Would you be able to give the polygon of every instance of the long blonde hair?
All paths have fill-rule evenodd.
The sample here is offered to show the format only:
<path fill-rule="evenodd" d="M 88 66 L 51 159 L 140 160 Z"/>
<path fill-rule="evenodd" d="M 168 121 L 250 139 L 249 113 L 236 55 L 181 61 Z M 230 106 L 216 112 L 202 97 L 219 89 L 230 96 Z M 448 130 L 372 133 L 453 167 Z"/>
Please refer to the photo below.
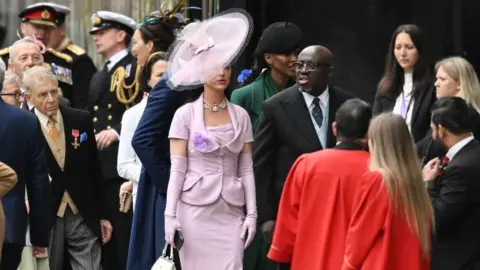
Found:
<path fill-rule="evenodd" d="M 409 227 L 416 233 L 421 245 L 424 256 L 429 256 L 430 246 L 431 228 L 434 228 L 433 211 L 424 185 L 422 172 L 419 160 L 415 150 L 413 140 L 404 119 L 397 115 L 390 113 L 384 113 L 373 119 L 368 131 L 369 145 L 371 154 L 370 165 L 370 170 L 380 172 L 389 195 L 392 208 L 405 216 Z"/>
<path fill-rule="evenodd" d="M 441 66 L 443 69 L 451 78 L 460 83 L 460 90 L 457 94 L 457 96 L 463 98 L 466 102 L 470 104 L 480 113 L 480 83 L 476 73 L 472 65 L 465 59 L 461 57 L 456 56 L 454 57 L 445 58 L 436 64 L 436 70 L 438 70 Z"/>

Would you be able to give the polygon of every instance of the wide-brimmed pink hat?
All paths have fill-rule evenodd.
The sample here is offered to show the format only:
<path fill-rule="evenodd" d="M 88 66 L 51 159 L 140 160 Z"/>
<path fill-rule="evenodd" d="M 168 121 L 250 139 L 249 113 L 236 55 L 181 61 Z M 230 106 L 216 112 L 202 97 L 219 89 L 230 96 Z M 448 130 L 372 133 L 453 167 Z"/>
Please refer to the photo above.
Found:
<path fill-rule="evenodd" d="M 215 75 L 218 70 L 232 64 L 241 53 L 248 43 L 253 29 L 253 23 L 250 15 L 244 10 L 235 9 L 229 10 L 205 21 L 193 22 L 186 26 L 179 35 L 172 49 L 169 59 L 168 69 L 169 85 L 176 90 L 184 90 L 194 88 L 204 83 L 204 79 Z"/>

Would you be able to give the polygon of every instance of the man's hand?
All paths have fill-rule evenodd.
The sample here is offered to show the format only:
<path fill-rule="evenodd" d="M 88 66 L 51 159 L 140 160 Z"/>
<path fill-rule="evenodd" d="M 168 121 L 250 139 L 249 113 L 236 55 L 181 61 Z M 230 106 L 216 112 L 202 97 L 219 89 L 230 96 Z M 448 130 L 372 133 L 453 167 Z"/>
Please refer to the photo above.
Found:
<path fill-rule="evenodd" d="M 99 133 L 95 135 L 95 137 L 97 144 L 97 149 L 102 150 L 106 149 L 109 146 L 114 142 L 119 140 L 118 139 L 116 132 L 112 130 L 104 130 Z"/>
<path fill-rule="evenodd" d="M 438 176 L 442 174 L 441 162 L 439 158 L 435 158 L 431 160 L 424 166 L 423 171 L 423 177 L 424 181 L 430 181 L 435 180 Z"/>
<path fill-rule="evenodd" d="M 103 245 L 110 241 L 113 229 L 109 221 L 107 220 L 100 220 L 101 229 Z"/>
<path fill-rule="evenodd" d="M 262 222 L 261 229 L 264 236 L 265 241 L 270 244 L 272 243 L 274 230 L 275 224 L 275 220 L 271 220 L 263 223 Z"/>
<path fill-rule="evenodd" d="M 122 184 L 120 188 L 120 195 L 119 193 L 120 202 L 122 202 L 124 198 L 125 194 L 130 193 L 132 193 L 133 189 L 133 181 L 127 181 Z"/>
<path fill-rule="evenodd" d="M 32 246 L 32 255 L 36 258 L 48 258 L 48 254 L 47 249 L 46 247 L 42 247 Z"/>

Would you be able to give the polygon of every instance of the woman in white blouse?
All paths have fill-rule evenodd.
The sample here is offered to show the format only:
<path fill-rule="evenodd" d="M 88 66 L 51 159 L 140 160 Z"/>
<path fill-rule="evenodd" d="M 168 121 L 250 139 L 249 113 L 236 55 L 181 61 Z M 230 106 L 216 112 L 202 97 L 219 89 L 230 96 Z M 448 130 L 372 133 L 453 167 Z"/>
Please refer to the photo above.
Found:
<path fill-rule="evenodd" d="M 385 72 L 379 83 L 373 110 L 374 115 L 386 112 L 391 112 L 400 115 L 404 118 L 415 141 L 418 141 L 424 137 L 429 129 L 430 125 L 430 110 L 436 99 L 432 73 L 433 63 L 428 56 L 428 51 L 426 38 L 418 26 L 414 25 L 402 25 L 397 28 L 392 37 L 387 56 Z"/>
<path fill-rule="evenodd" d="M 125 112 L 122 118 L 122 127 L 121 131 L 117 163 L 117 169 L 119 176 L 128 180 L 127 182 L 123 183 L 120 189 L 120 201 L 122 201 L 127 192 L 132 194 L 133 209 L 135 209 L 135 205 L 138 183 L 141 173 L 142 165 L 135 152 L 131 144 L 132 139 L 139 122 L 144 111 L 147 103 L 148 92 L 156 85 L 160 78 L 167 68 L 167 63 L 165 60 L 165 54 L 162 52 L 158 52 L 152 54 L 149 58 L 142 73 L 141 84 L 141 89 L 145 92 L 141 102 L 130 108 Z"/>

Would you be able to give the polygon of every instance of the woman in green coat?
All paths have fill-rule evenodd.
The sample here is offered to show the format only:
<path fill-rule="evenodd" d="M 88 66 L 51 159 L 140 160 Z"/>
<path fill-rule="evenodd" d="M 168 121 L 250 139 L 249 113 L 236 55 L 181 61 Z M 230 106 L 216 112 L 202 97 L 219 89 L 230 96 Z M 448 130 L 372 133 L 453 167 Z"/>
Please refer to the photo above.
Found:
<path fill-rule="evenodd" d="M 264 30 L 254 53 L 254 62 L 252 70 L 245 70 L 239 75 L 238 80 L 244 86 L 233 91 L 231 97 L 231 102 L 241 106 L 248 112 L 252 123 L 253 133 L 255 134 L 258 123 L 262 110 L 262 103 L 267 99 L 289 86 L 295 80 L 295 73 L 294 64 L 296 61 L 302 39 L 302 32 L 300 28 L 294 24 L 289 22 L 277 22 L 269 26 Z M 244 270 L 272 270 L 277 269 L 275 263 L 267 259 L 266 255 L 269 249 L 273 232 L 273 225 L 260 223 L 254 240 L 245 252 L 244 259 Z"/>

